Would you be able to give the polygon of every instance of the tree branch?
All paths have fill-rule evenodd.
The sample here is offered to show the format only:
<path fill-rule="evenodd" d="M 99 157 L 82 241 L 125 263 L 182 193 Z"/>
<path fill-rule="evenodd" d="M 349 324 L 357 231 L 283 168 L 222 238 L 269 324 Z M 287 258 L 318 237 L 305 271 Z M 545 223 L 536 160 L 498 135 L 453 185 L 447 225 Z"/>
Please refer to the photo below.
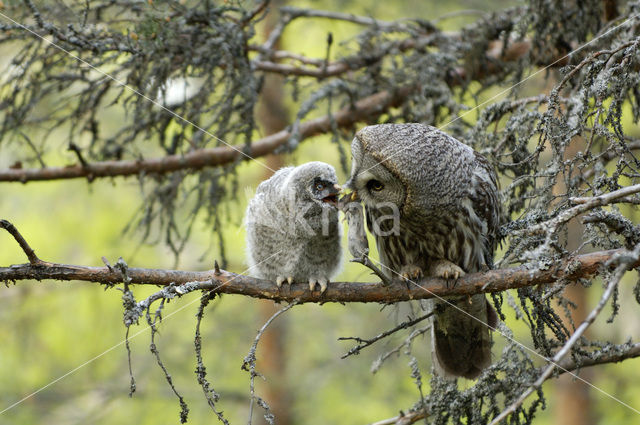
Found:
<path fill-rule="evenodd" d="M 490 425 L 495 425 L 499 423 L 515 412 L 524 402 L 528 396 L 534 393 L 548 379 L 559 365 L 558 363 L 564 359 L 587 329 L 596 319 L 614 292 L 621 280 L 623 275 L 629 267 L 629 263 L 637 263 L 640 258 L 640 246 L 633 251 L 627 251 L 627 255 L 617 258 L 621 261 L 616 267 L 613 278 L 608 282 L 607 286 L 598 303 L 577 328 L 571 336 L 566 342 L 555 354 L 552 359 L 548 360 L 550 364 L 545 367 L 536 381 L 532 384 L 512 403 L 493 419 Z M 598 390 L 611 398 L 612 396 L 602 390 Z M 589 383 L 581 379 L 584 383 Z"/>
<path fill-rule="evenodd" d="M 339 20 L 367 26 L 374 26 L 382 28 L 387 28 L 397 30 L 407 30 L 408 28 L 404 25 L 391 21 L 385 21 L 376 19 L 369 17 L 360 16 L 352 14 L 325 10 L 306 9 L 290 6 L 285 6 L 280 8 L 281 13 L 288 15 L 292 18 L 299 18 L 303 17 L 310 18 L 324 18 L 334 20 Z"/>
<path fill-rule="evenodd" d="M 558 362 L 558 373 L 561 374 L 571 371 L 588 367 L 611 363 L 617 363 L 628 359 L 640 357 L 640 343 L 634 343 L 636 344 L 631 344 L 629 348 L 620 352 L 610 353 L 606 353 L 595 358 L 589 358 L 581 359 L 578 361 L 570 357 L 566 357 L 562 361 Z"/>
<path fill-rule="evenodd" d="M 3 219 L 4 220 L 0 220 L 0 228 L 3 228 L 12 235 L 23 251 L 27 257 L 31 265 L 36 265 L 42 262 L 37 256 L 34 251 L 18 231 L 13 224 L 8 221 Z"/>
<path fill-rule="evenodd" d="M 613 258 L 626 252 L 621 249 L 584 254 L 568 258 L 545 270 L 533 270 L 525 265 L 516 267 L 469 274 L 462 277 L 452 289 L 445 279 L 436 278 L 422 279 L 416 283 L 425 290 L 408 292 L 405 282 L 394 281 L 386 287 L 383 283 L 331 282 L 324 293 L 309 291 L 307 284 L 295 284 L 278 289 L 274 282 L 237 274 L 224 270 L 194 271 L 136 268 L 128 268 L 129 284 L 171 286 L 173 293 L 178 296 L 197 290 L 213 290 L 217 293 L 235 294 L 277 301 L 291 302 L 298 299 L 300 303 L 313 302 L 379 302 L 388 303 L 418 299 L 427 299 L 436 296 L 461 296 L 487 292 L 495 292 L 553 282 L 563 278 L 571 281 L 598 273 L 600 268 Z M 35 264 L 20 264 L 0 268 L 0 281 L 38 280 L 81 281 L 114 284 L 122 282 L 123 277 L 120 271 L 106 267 L 93 267 L 42 262 Z M 635 261 L 629 268 L 640 266 L 640 261 Z M 178 286 L 189 282 L 188 288 Z"/>
<path fill-rule="evenodd" d="M 393 334 L 402 329 L 406 329 L 432 316 L 434 312 L 431 312 L 414 319 L 408 318 L 408 320 L 387 331 L 381 333 L 369 339 L 365 339 L 358 337 L 341 337 L 337 340 L 352 340 L 356 341 L 358 345 L 352 348 L 345 354 L 341 356 L 341 360 L 355 354 L 360 354 L 361 350 L 388 336 Z"/>
<path fill-rule="evenodd" d="M 242 151 L 254 158 L 264 156 L 273 152 L 288 141 L 292 131 L 283 130 L 254 142 L 248 150 L 244 146 L 197 149 L 185 154 L 170 155 L 160 158 L 140 160 L 106 161 L 62 167 L 46 167 L 35 169 L 10 168 L 0 171 L 0 182 L 17 182 L 42 181 L 81 178 L 92 178 L 136 175 L 142 173 L 153 173 L 160 174 L 187 169 L 194 170 L 210 166 L 221 166 L 245 159 Z M 393 92 L 383 91 L 362 99 L 341 109 L 331 117 L 327 115 L 301 123 L 299 128 L 300 140 L 313 136 L 331 131 L 332 119 L 338 127 L 348 127 L 360 121 L 379 116 L 391 107 L 398 106 L 414 88 L 404 87 Z"/>
<path fill-rule="evenodd" d="M 63 179 L 86 178 L 91 179 L 105 177 L 128 176 L 144 173 L 162 174 L 186 169 L 193 170 L 214 166 L 220 166 L 247 159 L 242 153 L 246 153 L 253 158 L 264 156 L 273 152 L 288 141 L 292 131 L 284 130 L 255 141 L 248 150 L 244 145 L 198 149 L 185 154 L 168 155 L 164 157 L 139 160 L 105 161 L 61 167 L 46 167 L 30 169 L 14 168 L 0 170 L 0 182 L 19 182 L 59 180 Z M 385 90 L 362 99 L 352 105 L 346 106 L 331 116 L 327 115 L 302 123 L 299 130 L 301 140 L 315 135 L 330 132 L 332 119 L 339 128 L 348 127 L 358 122 L 377 117 L 392 107 L 400 106 L 415 87 L 401 87 L 393 93 Z M 494 61 L 515 62 L 529 53 L 530 45 L 528 41 L 513 43 L 503 50 L 501 40 L 490 43 L 486 56 L 492 60 L 489 66 L 477 68 L 459 67 L 453 70 L 447 81 L 450 86 L 456 86 L 472 80 L 478 80 L 501 71 L 502 67 Z M 355 57 L 351 59 L 332 63 L 327 66 L 322 60 L 316 68 L 309 68 L 260 60 L 254 62 L 256 69 L 287 75 L 309 76 L 320 78 L 338 75 L 348 71 L 370 65 L 373 58 Z M 402 51 L 425 46 L 432 43 L 432 37 L 422 37 L 405 39 L 396 46 Z M 565 64 L 555 61 L 556 66 Z"/>
<path fill-rule="evenodd" d="M 126 266 L 126 273 L 106 263 L 106 267 L 94 267 L 52 263 L 40 260 L 15 227 L 8 220 L 0 220 L 0 227 L 5 229 L 14 237 L 29 259 L 30 263 L 0 267 L 0 281 L 36 280 L 83 281 L 112 285 L 122 282 L 126 275 L 127 284 L 158 285 L 167 287 L 147 298 L 149 304 L 156 299 L 179 296 L 198 290 L 209 290 L 213 293 L 237 294 L 258 298 L 300 303 L 311 302 L 395 302 L 436 297 L 473 295 L 478 293 L 495 292 L 553 282 L 562 279 L 571 281 L 599 273 L 603 267 L 612 269 L 611 263 L 620 258 L 625 259 L 626 270 L 640 266 L 640 258 L 634 256 L 632 261 L 627 258 L 634 253 L 623 249 L 602 251 L 569 257 L 546 269 L 531 269 L 528 265 L 468 274 L 460 278 L 452 288 L 446 279 L 436 278 L 421 279 L 416 283 L 423 291 L 408 291 L 404 281 L 395 280 L 388 285 L 381 282 L 371 283 L 349 282 L 332 282 L 324 293 L 309 290 L 307 283 L 290 285 L 280 288 L 273 282 L 231 272 L 220 269 L 216 262 L 213 270 L 203 271 L 183 271 L 164 269 L 133 268 Z"/>
<path fill-rule="evenodd" d="M 569 198 L 569 201 L 577 205 L 573 207 L 565 209 L 556 216 L 548 220 L 515 232 L 517 234 L 525 234 L 529 235 L 536 234 L 544 234 L 551 235 L 563 224 L 577 216 L 585 212 L 595 208 L 613 203 L 620 199 L 640 192 L 640 184 L 627 186 L 617 190 L 605 193 L 601 195 L 590 197 L 577 197 Z"/>
<path fill-rule="evenodd" d="M 629 359 L 640 357 L 640 343 L 630 344 L 627 350 L 611 354 L 607 354 L 594 358 L 581 359 L 579 362 L 571 358 L 565 358 L 557 364 L 563 369 L 558 369 L 558 375 L 571 371 L 588 367 L 620 362 Z M 406 413 L 401 413 L 400 415 L 375 422 L 369 425 L 406 425 L 414 423 L 425 417 L 425 413 L 422 408 L 419 410 L 413 410 Z M 557 375 L 552 375 L 546 379 L 555 377 Z"/>

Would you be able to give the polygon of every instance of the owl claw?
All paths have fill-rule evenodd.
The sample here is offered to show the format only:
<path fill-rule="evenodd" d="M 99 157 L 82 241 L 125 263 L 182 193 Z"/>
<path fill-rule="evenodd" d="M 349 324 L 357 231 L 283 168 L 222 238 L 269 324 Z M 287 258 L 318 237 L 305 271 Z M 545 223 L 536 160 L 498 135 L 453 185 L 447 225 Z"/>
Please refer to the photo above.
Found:
<path fill-rule="evenodd" d="M 310 278 L 309 279 L 309 290 L 313 292 L 315 288 L 315 284 L 317 283 L 317 279 L 312 277 Z"/>
<path fill-rule="evenodd" d="M 442 278 L 447 279 L 452 279 L 456 280 L 465 275 L 465 273 L 460 267 L 453 263 L 447 260 L 438 260 L 432 264 L 431 269 L 431 275 Z"/>
<path fill-rule="evenodd" d="M 423 272 L 421 268 L 417 266 L 413 265 L 406 265 L 401 268 L 401 273 L 400 273 L 404 280 L 410 280 L 417 279 L 423 276 Z"/>
<path fill-rule="evenodd" d="M 285 278 L 284 276 L 278 276 L 276 279 L 276 284 L 278 288 L 281 288 L 283 283 L 286 281 L 289 286 L 293 283 L 293 276 L 289 276 Z"/>
<path fill-rule="evenodd" d="M 318 281 L 319 284 L 321 288 L 321 293 L 323 293 L 326 291 L 328 283 L 328 280 L 325 278 L 320 278 Z"/>

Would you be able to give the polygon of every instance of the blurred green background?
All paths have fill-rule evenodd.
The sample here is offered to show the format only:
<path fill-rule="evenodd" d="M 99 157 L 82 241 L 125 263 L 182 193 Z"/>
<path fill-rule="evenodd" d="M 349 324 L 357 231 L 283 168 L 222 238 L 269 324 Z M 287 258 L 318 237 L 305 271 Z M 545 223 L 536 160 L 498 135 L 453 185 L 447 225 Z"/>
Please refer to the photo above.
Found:
<path fill-rule="evenodd" d="M 24 282 L 0 288 L 0 412 L 27 396 L 26 400 L 0 414 L 0 424 L 178 424 L 178 403 L 149 349 L 149 331 L 144 323 L 131 329 L 132 364 L 138 388 L 132 399 L 128 397 L 129 378 L 122 320 L 121 291 L 90 283 Z M 379 355 L 403 341 L 405 334 L 397 335 L 344 360 L 339 359 L 353 344 L 337 339 L 346 336 L 371 337 L 403 320 L 409 311 L 406 305 L 398 309 L 362 304 L 298 305 L 273 324 L 283 339 L 279 349 L 258 345 L 259 372 L 265 356 L 281 356 L 284 364 L 283 374 L 257 379 L 257 393 L 270 401 L 266 393 L 273 382 L 284 389 L 293 424 L 363 424 L 397 415 L 399 410 L 409 408 L 420 396 L 410 376 L 409 358 L 401 352 L 374 375 L 369 369 Z M 138 208 L 142 189 L 135 178 L 99 179 L 91 183 L 82 180 L 0 185 L 0 217 L 12 221 L 43 260 L 100 267 L 104 255 L 113 264 L 121 256 L 131 267 L 170 268 L 176 266 L 172 252 L 161 244 L 140 243 L 141 234 L 124 230 Z M 239 369 L 257 331 L 266 320 L 270 302 L 225 295 L 209 304 L 202 326 L 203 354 L 210 382 L 221 397 L 218 407 L 233 424 L 247 422 L 249 401 L 249 374 Z M 191 294 L 167 304 L 156 342 L 176 386 L 190 406 L 189 424 L 216 423 L 195 378 L 194 330 L 199 294 Z M 350 12 L 386 20 L 413 17 L 433 19 L 453 11 L 501 9 L 517 2 L 451 1 L 343 2 L 333 1 L 295 2 L 296 6 Z M 265 171 L 252 162 L 239 166 L 240 196 L 230 207 L 234 218 L 225 224 L 229 271 L 245 271 L 244 233 L 241 224 L 246 201 L 262 178 Z M 311 56 L 324 57 L 325 42 L 314 45 L 308 40 L 324 40 L 329 30 L 338 42 L 354 36 L 361 28 L 352 24 L 318 20 L 295 21 L 284 35 L 282 47 Z M 609 365 L 586 372 L 589 380 L 631 405 L 640 405 L 640 375 L 638 359 L 618 365 Z M 184 270 L 208 270 L 219 253 L 204 218 L 197 224 L 177 267 Z M 590 333 L 621 342 L 630 337 L 640 339 L 640 326 L 629 283 L 621 287 L 621 317 L 637 318 L 608 325 L 600 318 Z M 335 146 L 326 135 L 305 141 L 295 153 L 282 158 L 286 165 L 320 159 L 335 165 L 343 182 L 346 178 Z M 591 410 L 594 423 L 619 424 L 637 423 L 638 415 L 595 390 L 591 395 L 592 404 L 578 407 Z M 545 384 L 548 407 L 538 415 L 537 424 L 558 423 L 558 410 L 569 407 L 556 404 L 557 380 Z M 27 261 L 7 232 L 0 232 L 0 267 Z M 418 358 L 428 392 L 429 370 L 428 338 L 415 341 L 413 354 Z M 359 265 L 350 263 L 345 253 L 345 268 L 336 280 L 372 280 L 368 272 Z M 49 153 L 48 163 L 75 163 L 76 157 L 62 147 Z M 445 30 L 454 30 L 474 20 L 474 16 L 460 16 L 442 22 Z M 529 345 L 528 331 L 521 322 L 508 321 L 518 340 Z M 523 96 L 545 89 L 543 79 L 532 79 L 521 92 Z M 135 298 L 142 299 L 157 288 L 134 287 Z M 496 334 L 494 356 L 505 343 Z M 259 423 L 262 410 L 256 406 L 253 423 Z M 482 93 L 485 99 L 497 93 L 498 89 Z"/>

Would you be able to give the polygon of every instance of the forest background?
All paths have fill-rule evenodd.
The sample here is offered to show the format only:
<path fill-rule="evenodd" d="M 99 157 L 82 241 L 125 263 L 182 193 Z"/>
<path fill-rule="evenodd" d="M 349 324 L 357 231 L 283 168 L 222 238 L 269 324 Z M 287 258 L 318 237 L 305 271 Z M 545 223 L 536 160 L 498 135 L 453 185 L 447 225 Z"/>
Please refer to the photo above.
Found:
<path fill-rule="evenodd" d="M 10 284 L 0 290 L 0 423 L 21 424 L 51 423 L 138 424 L 178 423 L 178 402 L 149 348 L 149 331 L 144 320 L 130 330 L 131 361 L 137 387 L 133 397 L 129 397 L 130 375 L 124 337 L 122 291 L 86 282 L 45 281 Z M 13 223 L 42 260 L 101 267 L 103 256 L 114 265 L 120 256 L 132 267 L 207 271 L 216 259 L 225 270 L 241 273 L 247 269 L 242 219 L 247 200 L 269 172 L 257 162 L 239 162 L 232 177 L 217 188 L 223 199 L 216 214 L 192 206 L 194 200 L 187 191 L 170 195 L 157 189 L 172 186 L 136 176 L 0 184 L 0 217 Z M 295 307 L 276 319 L 266 332 L 257 350 L 257 368 L 266 379 L 256 379 L 256 393 L 269 402 L 279 424 L 363 424 L 395 416 L 414 405 L 419 396 L 412 358 L 418 362 L 424 392 L 429 393 L 430 359 L 428 338 L 418 338 L 406 356 L 401 349 L 373 374 L 371 370 L 382 354 L 400 344 L 407 335 L 396 335 L 354 356 L 341 358 L 354 344 L 339 337 L 373 336 L 402 322 L 410 312 L 370 303 L 310 303 Z M 217 405 L 231 423 L 246 422 L 250 404 L 249 373 L 240 369 L 259 328 L 281 307 L 270 301 L 226 294 L 212 301 L 200 328 L 209 379 L 221 397 Z M 415 18 L 428 20 L 445 33 L 454 33 L 482 19 L 497 19 L 503 11 L 527 5 L 517 1 L 397 1 L 295 1 L 295 8 L 345 13 L 403 25 Z M 188 403 L 190 424 L 215 421 L 195 376 L 194 332 L 200 296 L 191 294 L 166 304 L 155 340 L 176 388 Z M 265 80 L 250 136 L 257 140 L 296 122 L 296 116 L 317 117 L 344 105 L 325 97 L 316 105 L 308 101 L 323 79 L 276 75 L 274 81 Z M 624 424 L 636 422 L 638 414 L 565 375 L 545 383 L 546 408 L 537 412 L 535 423 L 591 423 Z M 434 117 L 433 125 L 471 109 L 457 129 L 472 127 L 485 108 L 508 97 L 525 99 L 548 94 L 562 76 L 552 69 L 530 77 L 513 92 L 502 92 L 529 75 L 520 73 L 492 80 L 466 82 L 447 113 Z M 353 50 L 364 24 L 347 20 L 313 18 L 292 20 L 278 41 L 278 48 L 321 60 L 338 59 Z M 4 139 L 0 145 L 0 169 L 9 169 L 21 161 L 27 169 L 40 160 L 52 165 L 76 164 L 82 155 L 70 148 L 71 120 L 49 132 L 35 124 L 24 130 L 24 139 Z M 333 134 L 320 134 L 292 146 L 291 151 L 259 159 L 272 168 L 320 159 L 334 165 L 342 182 L 348 177 L 348 141 L 363 121 Z M 621 342 L 640 339 L 640 325 L 633 288 L 637 274 L 627 273 L 619 287 L 620 316 L 612 326 L 601 316 L 589 330 L 591 338 Z M 583 370 L 582 377 L 638 409 L 640 400 L 638 359 Z M 101 110 L 102 133 L 116 133 L 125 119 L 135 114 L 132 105 Z M 26 258 L 8 232 L 0 232 L 0 266 L 24 263 Z M 255 43 L 263 42 L 277 23 L 278 10 L 285 2 L 271 2 L 267 16 L 256 24 Z M 362 265 L 349 262 L 345 251 L 345 266 L 337 281 L 375 281 Z M 510 311 L 504 311 L 515 339 L 530 346 L 530 329 Z M 0 44 L 0 63 L 6 76 L 21 45 L 15 42 Z M 582 317 L 599 301 L 600 291 L 582 290 L 573 295 L 582 309 Z M 629 104 L 620 121 L 630 137 L 640 137 L 635 110 Z M 41 118 L 62 108 L 54 99 L 46 99 L 31 111 Z M 240 125 L 219 136 L 233 144 L 241 143 L 245 128 Z M 0 12 L 8 13 L 32 4 L 41 7 L 42 3 L 3 1 Z M 138 301 L 157 291 L 156 287 L 138 286 L 133 289 Z M 82 21 L 83 1 L 69 3 L 69 10 L 77 21 Z M 159 146 L 139 142 L 136 155 L 152 155 Z M 0 117 L 6 120 L 10 113 L 3 101 L 9 98 L 5 87 L 0 93 Z M 92 142 L 90 133 L 75 137 L 74 143 L 83 149 Z M 637 223 L 636 207 L 627 207 L 623 215 Z M 130 28 L 121 31 L 129 39 L 145 38 Z M 633 9 L 630 3 L 622 2 L 615 7 L 621 12 Z M 223 3 L 250 10 L 254 3 Z M 162 2 L 139 2 L 142 7 L 162 7 Z M 506 345 L 496 334 L 495 354 Z M 178 202 L 163 204 L 161 196 L 175 196 Z M 601 2 L 597 14 L 605 14 L 608 2 Z M 8 407 L 45 386 L 43 390 L 12 407 Z M 261 423 L 261 416 L 256 409 L 253 423 Z M 580 245 L 582 234 L 568 244 Z M 402 110 L 393 119 L 402 120 Z"/>

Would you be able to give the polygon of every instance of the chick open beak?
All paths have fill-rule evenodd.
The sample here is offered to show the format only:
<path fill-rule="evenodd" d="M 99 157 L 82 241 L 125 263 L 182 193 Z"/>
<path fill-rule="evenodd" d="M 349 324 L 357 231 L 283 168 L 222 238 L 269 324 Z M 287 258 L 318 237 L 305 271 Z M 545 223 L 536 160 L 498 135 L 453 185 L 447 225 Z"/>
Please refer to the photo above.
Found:
<path fill-rule="evenodd" d="M 338 203 L 338 196 L 342 190 L 341 186 L 337 184 L 335 184 L 330 188 L 328 190 L 328 195 L 322 198 L 322 202 L 328 203 L 334 206 L 335 207 L 337 207 Z"/>

